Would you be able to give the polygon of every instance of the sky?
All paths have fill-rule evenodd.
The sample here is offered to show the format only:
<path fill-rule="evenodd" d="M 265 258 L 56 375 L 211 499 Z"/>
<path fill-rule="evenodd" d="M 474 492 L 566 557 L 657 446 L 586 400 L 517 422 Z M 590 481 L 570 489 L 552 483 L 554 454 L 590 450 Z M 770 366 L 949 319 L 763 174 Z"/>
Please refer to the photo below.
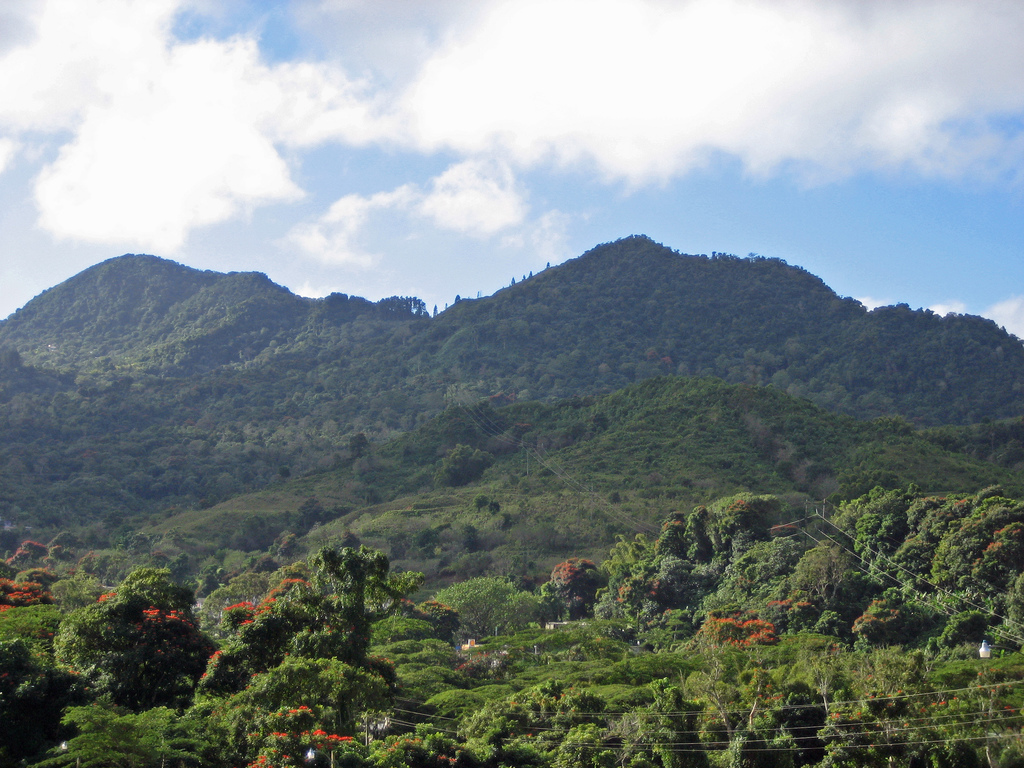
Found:
<path fill-rule="evenodd" d="M 202 269 L 262 272 L 301 295 L 417 296 L 443 310 L 457 296 L 489 295 L 521 277 L 623 236 L 642 233 L 682 253 L 777 256 L 818 276 L 837 292 L 872 307 L 892 303 L 987 316 L 1024 339 L 1024 2 L 1006 0 L 267 0 L 3 0 L 0 4 L 0 319 L 82 269 L 122 253 L 151 253 Z"/>

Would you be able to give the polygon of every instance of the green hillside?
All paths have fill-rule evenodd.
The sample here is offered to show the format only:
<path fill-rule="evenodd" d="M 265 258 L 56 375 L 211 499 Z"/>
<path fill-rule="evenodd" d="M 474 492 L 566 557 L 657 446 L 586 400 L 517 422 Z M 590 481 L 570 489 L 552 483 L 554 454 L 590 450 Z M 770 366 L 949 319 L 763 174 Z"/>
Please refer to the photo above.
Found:
<path fill-rule="evenodd" d="M 855 301 L 839 298 L 816 277 L 775 259 L 680 255 L 641 236 L 601 246 L 483 299 L 460 301 L 433 318 L 418 299 L 396 296 L 375 303 L 338 293 L 317 301 L 297 297 L 258 274 L 202 272 L 150 256 L 126 256 L 109 260 L 44 293 L 0 324 L 0 516 L 6 523 L 7 548 L 27 529 L 53 532 L 70 528 L 97 546 L 152 521 L 187 510 L 199 510 L 282 482 L 352 465 L 351 440 L 363 433 L 382 455 L 389 441 L 426 425 L 451 402 L 515 402 L 528 419 L 529 405 L 604 395 L 658 376 L 714 376 L 734 384 L 765 386 L 859 419 L 900 416 L 915 426 L 938 426 L 930 450 L 961 450 L 1011 469 L 1020 458 L 1020 436 L 1000 433 L 977 439 L 953 426 L 1018 418 L 1024 410 L 1024 345 L 986 320 L 892 307 L 868 312 Z M 732 428 L 753 436 L 755 448 L 701 443 L 703 425 L 680 425 L 675 440 L 695 441 L 689 459 L 651 452 L 650 465 L 614 454 L 646 428 L 642 425 L 602 448 L 616 458 L 581 458 L 578 473 L 599 482 L 616 462 L 636 470 L 620 482 L 669 487 L 688 497 L 705 488 L 789 489 L 821 498 L 840 491 L 859 492 L 913 475 L 899 442 L 908 423 L 893 422 L 886 462 L 865 459 L 856 450 L 830 458 L 831 448 L 793 448 L 813 441 L 789 437 L 788 425 L 756 413 Z M 343 504 L 357 508 L 393 497 L 395 488 L 361 476 Z M 430 485 L 426 460 L 403 487 L 408 494 Z M 937 460 L 913 459 L 925 484 Z"/>
<path fill-rule="evenodd" d="M 857 497 L 877 486 L 896 488 L 917 484 L 925 493 L 972 492 L 1000 483 L 1011 494 L 1024 491 L 1018 472 L 941 449 L 902 420 L 886 418 L 867 423 L 836 415 L 771 388 L 728 385 L 719 380 L 658 377 L 601 398 L 577 398 L 552 404 L 520 403 L 496 408 L 487 403 L 454 404 L 425 426 L 378 447 L 357 451 L 324 473 L 279 484 L 274 489 L 235 498 L 210 508 L 173 515 L 145 530 L 147 548 L 181 560 L 190 571 L 237 567 L 247 552 L 265 551 L 279 559 L 321 546 L 357 540 L 387 552 L 397 567 L 426 573 L 429 581 L 459 579 L 491 572 L 535 577 L 571 555 L 598 558 L 621 535 L 657 531 L 661 521 L 675 512 L 743 492 L 776 494 L 784 503 L 779 517 L 800 518 L 809 504 Z"/>

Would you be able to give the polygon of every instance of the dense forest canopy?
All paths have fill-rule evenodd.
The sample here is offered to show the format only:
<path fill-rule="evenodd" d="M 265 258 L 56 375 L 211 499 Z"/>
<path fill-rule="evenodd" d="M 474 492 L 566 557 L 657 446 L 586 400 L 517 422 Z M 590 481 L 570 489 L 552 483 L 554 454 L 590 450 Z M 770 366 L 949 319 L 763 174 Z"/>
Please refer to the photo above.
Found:
<path fill-rule="evenodd" d="M 992 488 L 971 496 L 930 497 L 912 488 L 873 492 L 835 508 L 824 506 L 796 520 L 775 495 L 737 494 L 668 517 L 656 535 L 622 536 L 599 565 L 579 557 L 558 564 L 541 585 L 494 576 L 466 579 L 414 603 L 421 575 L 395 572 L 379 550 L 328 547 L 275 571 L 241 573 L 209 595 L 196 615 L 190 591 L 173 582 L 167 569 L 139 568 L 107 591 L 83 571 L 56 562 L 53 548 L 26 545 L 17 579 L 0 578 L 0 765 L 90 765 L 300 766 L 311 763 L 388 768 L 402 766 L 633 766 L 1018 766 L 1024 759 L 1021 724 L 1024 623 L 1024 504 Z M 982 640 L 995 655 L 979 658 Z"/>

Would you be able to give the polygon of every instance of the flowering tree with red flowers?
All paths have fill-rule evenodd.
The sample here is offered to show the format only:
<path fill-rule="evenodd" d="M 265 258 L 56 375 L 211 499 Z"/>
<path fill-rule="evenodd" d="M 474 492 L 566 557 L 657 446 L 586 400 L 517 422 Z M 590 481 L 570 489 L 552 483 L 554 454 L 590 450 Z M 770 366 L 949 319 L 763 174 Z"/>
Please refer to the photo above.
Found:
<path fill-rule="evenodd" d="M 336 761 L 342 765 L 352 762 L 351 756 L 365 759 L 367 749 L 352 736 L 333 733 L 318 726 L 316 713 L 309 706 L 301 705 L 293 708 L 282 708 L 269 714 L 267 724 L 270 730 L 259 736 L 259 751 L 249 763 L 249 768 L 282 768 L 286 766 L 304 766 L 323 756 L 330 765 Z M 313 760 L 307 757 L 312 750 Z M 343 759 L 340 755 L 344 755 L 350 759 Z"/>
<path fill-rule="evenodd" d="M 52 595 L 39 583 L 28 581 L 15 581 L 8 579 L 0 578 L 0 612 L 11 609 L 11 608 L 54 603 Z"/>
<path fill-rule="evenodd" d="M 193 592 L 170 581 L 169 570 L 142 568 L 131 573 L 115 591 L 101 595 L 96 603 L 74 611 L 62 623 L 54 644 L 57 660 L 90 677 L 95 692 L 109 694 L 115 704 L 137 711 L 159 706 L 182 707 L 188 703 L 195 685 L 214 649 L 213 644 L 200 632 L 192 612 Z"/>
<path fill-rule="evenodd" d="M 368 656 L 371 623 L 401 610 L 404 597 L 419 585 L 419 574 L 390 575 L 387 557 L 375 550 L 346 548 L 339 550 L 324 549 L 310 561 L 311 579 L 287 579 L 258 604 L 240 603 L 227 607 L 222 626 L 233 632 L 222 649 L 212 656 L 198 687 L 197 707 L 219 725 L 234 755 L 254 766 L 299 766 L 303 755 L 318 743 L 341 749 L 355 733 L 362 714 L 389 708 L 396 678 L 390 662 Z"/>
<path fill-rule="evenodd" d="M 14 554 L 6 560 L 8 565 L 23 567 L 30 564 L 42 562 L 48 556 L 49 552 L 48 547 L 42 543 L 30 540 L 25 540 L 16 550 Z"/>
<path fill-rule="evenodd" d="M 715 646 L 729 645 L 740 648 L 762 645 L 772 645 L 778 641 L 774 625 L 753 615 L 737 614 L 722 616 L 711 614 L 705 621 L 698 632 L 695 639 L 699 642 Z"/>
<path fill-rule="evenodd" d="M 597 591 L 605 582 L 593 561 L 580 558 L 571 558 L 559 564 L 553 569 L 549 581 L 556 595 L 564 605 L 569 619 L 574 620 L 584 618 L 592 608 Z"/>
<path fill-rule="evenodd" d="M 422 582 L 420 574 L 389 574 L 389 561 L 383 553 L 363 547 L 358 550 L 347 548 L 340 550 L 324 548 L 311 560 L 312 579 L 286 579 L 257 605 L 242 603 L 226 608 L 225 624 L 235 630 L 221 653 L 212 658 L 199 687 L 205 694 L 227 695 L 243 689 L 251 676 L 273 669 L 288 656 L 307 658 L 333 658 L 360 668 L 368 665 L 367 653 L 370 641 L 370 627 L 375 620 L 399 612 L 404 597 Z"/>

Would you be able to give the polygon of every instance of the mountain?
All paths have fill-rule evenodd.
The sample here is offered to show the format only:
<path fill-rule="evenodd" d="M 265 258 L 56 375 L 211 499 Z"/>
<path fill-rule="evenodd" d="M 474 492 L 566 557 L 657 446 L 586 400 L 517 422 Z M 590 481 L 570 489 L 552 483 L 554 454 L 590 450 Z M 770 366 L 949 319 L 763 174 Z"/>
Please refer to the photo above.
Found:
<path fill-rule="evenodd" d="M 297 297 L 259 273 L 206 273 L 151 256 L 124 256 L 103 262 L 34 299 L 0 325 L 0 519 L 51 531 L 72 525 L 94 525 L 104 536 L 183 509 L 202 509 L 237 495 L 345 465 L 360 432 L 379 444 L 428 424 L 448 403 L 480 400 L 538 402 L 606 394 L 657 376 L 713 376 L 732 383 L 765 386 L 863 420 L 898 415 L 914 426 L 959 425 L 1017 417 L 1024 411 L 1024 345 L 988 320 L 891 307 L 868 311 L 855 300 L 840 298 L 815 276 L 775 259 L 682 255 L 639 236 L 596 247 L 574 260 L 531 276 L 485 299 L 460 301 L 432 319 L 419 299 L 395 296 L 376 303 L 339 293 L 317 300 Z M 1020 449 L 1009 444 L 996 460 L 1011 468 Z M 945 446 L 985 444 L 948 434 Z"/>
<path fill-rule="evenodd" d="M 193 375 L 217 367 L 248 361 L 269 347 L 295 343 L 297 334 L 308 324 L 325 319 L 339 322 L 360 315 L 389 315 L 401 309 L 412 315 L 410 300 L 395 297 L 375 304 L 360 298 L 336 294 L 318 302 L 297 296 L 260 273 L 220 273 L 198 270 L 152 256 L 131 254 L 104 261 L 40 295 L 0 324 L 0 346 L 18 349 L 30 360 L 59 367 Z M 417 312 L 426 314 L 420 301 Z"/>
<path fill-rule="evenodd" d="M 770 384 L 835 411 L 860 417 L 899 414 L 921 425 L 962 424 L 1015 416 L 1024 411 L 1024 344 L 988 320 L 968 315 L 941 316 L 900 305 L 868 311 L 855 300 L 840 298 L 817 277 L 777 259 L 682 255 L 640 236 L 607 244 L 480 300 L 462 300 L 431 321 L 419 299 L 394 297 L 375 304 L 339 293 L 318 301 L 297 297 L 258 273 L 204 273 L 150 256 L 124 256 L 99 264 L 36 298 L 0 325 L 0 347 L 14 348 L 32 365 L 191 377 L 240 369 L 299 386 L 310 373 L 325 386 L 362 400 L 353 428 L 370 432 L 408 427 L 395 411 L 436 412 L 436 393 L 455 385 L 485 397 L 501 391 L 532 400 L 611 391 L 655 374 L 712 375 L 734 383 Z M 383 383 L 403 401 L 399 409 L 376 402 Z"/>
<path fill-rule="evenodd" d="M 613 389 L 654 374 L 713 375 L 734 383 L 770 384 L 836 411 L 862 417 L 898 413 L 920 424 L 966 423 L 1020 414 L 1024 403 L 1024 345 L 988 320 L 964 315 L 939 316 L 902 305 L 869 311 L 852 299 L 841 299 L 817 278 L 777 259 L 682 256 L 645 238 L 635 237 L 597 248 L 555 270 L 548 270 L 487 300 L 460 303 L 444 315 L 434 333 L 444 337 L 436 352 L 440 366 L 458 366 L 469 378 L 542 397 Z"/>

